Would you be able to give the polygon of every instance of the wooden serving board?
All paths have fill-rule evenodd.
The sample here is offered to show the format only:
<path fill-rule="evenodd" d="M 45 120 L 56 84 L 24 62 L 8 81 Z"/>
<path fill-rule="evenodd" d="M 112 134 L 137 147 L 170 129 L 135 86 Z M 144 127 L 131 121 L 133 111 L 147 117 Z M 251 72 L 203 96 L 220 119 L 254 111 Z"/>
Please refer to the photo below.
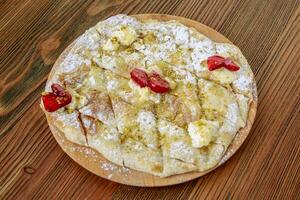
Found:
<path fill-rule="evenodd" d="M 248 135 L 253 124 L 257 108 L 257 93 L 255 84 L 253 89 L 254 101 L 251 103 L 246 126 L 238 132 L 232 143 L 229 147 L 223 158 L 217 166 L 204 172 L 193 172 L 170 176 L 171 177 L 162 178 L 134 170 L 125 168 L 112 163 L 104 158 L 100 153 L 90 148 L 81 146 L 73 143 L 67 140 L 62 132 L 60 132 L 51 122 L 52 118 L 46 117 L 55 138 L 64 151 L 76 162 L 89 171 L 101 177 L 120 183 L 128 185 L 148 187 L 152 187 L 172 185 L 182 183 L 202 176 L 213 170 L 222 164 L 232 156 L 239 148 Z M 141 20 L 154 19 L 166 21 L 172 20 L 176 20 L 189 27 L 193 27 L 216 42 L 231 43 L 226 37 L 209 27 L 196 21 L 176 16 L 157 14 L 138 14 L 140 15 L 132 15 Z M 68 47 L 58 60 L 62 58 L 63 56 L 70 48 Z M 53 76 L 53 69 L 57 66 L 55 64 L 49 76 Z"/>

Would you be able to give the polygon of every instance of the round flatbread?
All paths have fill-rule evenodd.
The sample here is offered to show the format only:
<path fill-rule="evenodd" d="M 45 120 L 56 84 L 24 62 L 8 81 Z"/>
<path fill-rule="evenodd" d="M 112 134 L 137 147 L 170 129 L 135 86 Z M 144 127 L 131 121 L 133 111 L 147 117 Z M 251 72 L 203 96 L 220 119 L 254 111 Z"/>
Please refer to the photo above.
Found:
<path fill-rule="evenodd" d="M 53 112 L 45 111 L 50 126 L 54 126 L 63 133 L 66 138 L 73 143 L 91 148 L 99 152 L 107 159 L 115 164 L 162 177 L 194 171 L 206 171 L 216 166 L 222 159 L 228 147 L 232 142 L 238 131 L 246 126 L 251 103 L 256 101 L 256 89 L 253 74 L 247 61 L 238 48 L 232 44 L 222 43 L 217 43 L 199 32 L 176 21 L 141 20 L 125 15 L 117 15 L 104 20 L 88 30 L 71 44 L 55 64 L 47 82 L 45 92 L 52 92 L 51 84 L 60 84 L 72 97 L 71 103 Z M 142 87 L 132 79 L 131 72 L 137 68 L 149 74 L 154 72 L 160 75 L 169 85 L 169 91 L 162 93 L 157 93 L 150 87 Z M 217 55 L 229 59 L 239 66 L 239 71 L 231 71 L 224 67 L 210 71 L 207 62 L 208 58 Z"/>

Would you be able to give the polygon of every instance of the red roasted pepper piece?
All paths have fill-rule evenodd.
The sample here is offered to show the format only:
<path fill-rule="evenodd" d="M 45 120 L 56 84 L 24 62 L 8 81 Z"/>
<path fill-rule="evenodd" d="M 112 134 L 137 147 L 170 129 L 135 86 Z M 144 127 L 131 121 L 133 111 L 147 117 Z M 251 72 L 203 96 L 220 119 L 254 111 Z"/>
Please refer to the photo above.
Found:
<path fill-rule="evenodd" d="M 155 73 L 152 73 L 149 77 L 149 86 L 151 90 L 157 93 L 164 93 L 169 91 L 170 90 L 170 86 L 168 82 L 164 79 L 157 73 L 153 72 Z"/>
<path fill-rule="evenodd" d="M 144 87 L 148 86 L 149 84 L 149 80 L 148 76 L 146 72 L 140 69 L 136 68 L 132 70 L 130 74 L 133 81 L 137 83 L 139 86 Z"/>
<path fill-rule="evenodd" d="M 58 84 L 52 84 L 51 86 L 52 92 L 46 92 L 42 94 L 42 99 L 45 110 L 49 112 L 53 112 L 67 105 L 72 102 L 72 97 L 68 92 L 63 89 L 63 87 Z"/>
<path fill-rule="evenodd" d="M 236 71 L 240 69 L 230 58 L 226 58 L 216 55 L 208 57 L 207 62 L 208 67 L 209 71 L 212 71 L 220 68 L 223 67 L 231 71 Z"/>

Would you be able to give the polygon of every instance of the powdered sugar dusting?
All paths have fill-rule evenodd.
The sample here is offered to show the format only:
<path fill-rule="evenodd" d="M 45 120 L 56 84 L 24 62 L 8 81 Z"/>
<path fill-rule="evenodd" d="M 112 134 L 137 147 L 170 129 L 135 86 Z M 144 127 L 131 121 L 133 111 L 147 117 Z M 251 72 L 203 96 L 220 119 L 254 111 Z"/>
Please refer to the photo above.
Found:
<path fill-rule="evenodd" d="M 170 148 L 170 157 L 175 158 L 186 161 L 186 162 L 193 163 L 194 161 L 194 153 L 195 153 L 192 149 L 190 145 L 183 141 L 177 141 L 173 143 L 171 143 Z"/>
<path fill-rule="evenodd" d="M 179 75 L 180 75 L 181 79 L 179 80 L 181 80 L 185 83 L 187 84 L 188 83 L 195 85 L 197 84 L 197 80 L 195 76 L 193 74 L 186 70 L 178 67 L 174 67 L 175 72 Z"/>
<path fill-rule="evenodd" d="M 108 37 L 112 35 L 112 33 L 118 30 L 123 26 L 130 26 L 138 30 L 141 25 L 139 21 L 132 17 L 127 16 L 122 14 L 119 15 L 113 16 L 105 20 L 98 23 L 95 27 L 98 32 L 105 37 Z"/>
<path fill-rule="evenodd" d="M 64 113 L 54 113 L 56 118 L 58 119 L 56 120 L 63 122 L 63 126 L 70 126 L 76 128 L 80 128 L 80 124 L 78 120 L 78 113 L 74 112 L 70 114 Z"/>
<path fill-rule="evenodd" d="M 118 166 L 111 163 L 105 162 L 104 162 L 100 164 L 101 169 L 102 169 L 108 173 L 108 174 L 107 178 L 110 179 L 116 174 L 121 174 L 125 176 L 127 176 L 131 173 L 130 169 L 126 168 L 128 167 L 122 166 Z"/>
<path fill-rule="evenodd" d="M 202 39 L 204 40 L 198 40 L 197 38 L 193 37 L 191 37 L 191 40 L 189 45 L 190 49 L 192 49 L 191 53 L 191 57 L 192 61 L 190 65 L 191 65 L 196 74 L 200 72 L 200 73 L 204 71 L 208 71 L 206 67 L 203 65 L 203 61 L 205 61 L 208 57 L 216 54 L 216 49 L 215 51 L 214 43 L 210 40 L 207 38 Z"/>
<path fill-rule="evenodd" d="M 238 89 L 242 91 L 247 91 L 251 89 L 252 83 L 252 79 L 251 77 L 247 77 L 243 75 L 239 76 L 234 82 L 233 80 L 233 85 Z"/>
<path fill-rule="evenodd" d="M 176 44 L 183 45 L 185 45 L 189 43 L 189 41 L 190 33 L 188 28 L 184 26 L 179 26 L 175 24 L 175 26 L 172 30 L 172 32 L 173 32 Z"/>
<path fill-rule="evenodd" d="M 86 48 L 92 50 L 94 50 L 98 48 L 100 44 L 101 37 L 97 31 L 93 28 L 91 28 L 78 38 L 76 39 L 75 43 L 75 47 L 80 48 Z"/>
<path fill-rule="evenodd" d="M 185 135 L 185 133 L 183 129 L 170 122 L 168 122 L 164 120 L 160 120 L 158 124 L 158 128 L 159 132 L 162 132 L 160 133 L 172 136 L 176 136 Z"/>
<path fill-rule="evenodd" d="M 120 174 L 127 176 L 131 173 L 130 169 L 124 166 L 119 166 L 114 164 L 110 162 L 102 161 L 100 161 L 100 168 L 105 171 L 106 171 L 108 175 L 107 176 L 109 179 L 113 177 L 113 175 Z M 78 152 L 85 156 L 87 158 L 94 162 L 99 162 L 99 158 L 97 154 L 94 150 L 86 147 L 71 147 L 67 149 L 69 150 L 68 151 L 74 152 Z"/>
<path fill-rule="evenodd" d="M 220 132 L 223 133 L 235 134 L 241 126 L 241 119 L 239 109 L 237 103 L 232 103 L 234 104 L 229 104 L 228 107 L 227 112 L 225 117 L 224 122 L 220 129 Z"/>
<path fill-rule="evenodd" d="M 94 150 L 90 149 L 91 148 L 81 147 L 73 147 L 69 150 L 73 151 L 80 152 L 84 154 L 85 156 L 90 157 L 97 157 L 97 155 Z"/>
<path fill-rule="evenodd" d="M 117 166 L 110 163 L 102 163 L 101 168 L 106 171 L 112 171 L 118 169 L 118 167 Z"/>
<path fill-rule="evenodd" d="M 108 81 L 107 84 L 107 90 L 110 91 L 114 90 L 118 85 L 118 81 L 113 79 L 113 80 Z"/>
<path fill-rule="evenodd" d="M 73 72 L 79 67 L 85 64 L 86 65 L 90 65 L 91 63 L 91 61 L 76 53 L 72 53 L 72 52 L 68 54 L 60 65 L 62 73 L 69 73 Z"/>
<path fill-rule="evenodd" d="M 156 127 L 156 121 L 155 117 L 153 113 L 148 111 L 141 111 L 138 115 L 137 121 L 141 124 L 140 125 L 141 130 L 148 131 L 146 130 L 152 129 Z"/>

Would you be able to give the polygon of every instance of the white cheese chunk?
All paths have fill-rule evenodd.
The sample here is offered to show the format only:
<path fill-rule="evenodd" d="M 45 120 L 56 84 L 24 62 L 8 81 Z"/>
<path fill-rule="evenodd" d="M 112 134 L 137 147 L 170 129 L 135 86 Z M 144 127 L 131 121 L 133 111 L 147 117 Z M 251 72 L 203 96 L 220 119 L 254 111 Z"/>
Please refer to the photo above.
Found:
<path fill-rule="evenodd" d="M 112 33 L 112 37 L 118 38 L 117 39 L 121 44 L 126 46 L 130 45 L 136 40 L 137 36 L 136 31 L 132 28 L 129 26 L 123 26 L 125 27 L 121 27 L 121 29 Z"/>
<path fill-rule="evenodd" d="M 198 148 L 205 146 L 207 146 L 216 136 L 218 131 L 219 125 L 219 123 L 215 121 L 210 121 L 202 119 L 197 121 L 189 123 L 188 128 L 188 132 L 192 140 L 192 146 Z"/>
<path fill-rule="evenodd" d="M 234 81 L 235 81 L 237 77 L 236 73 L 223 68 L 219 69 L 218 69 L 211 72 L 211 76 L 212 80 L 215 80 L 222 84 L 230 84 Z"/>
<path fill-rule="evenodd" d="M 105 44 L 103 46 L 103 50 L 108 51 L 113 51 L 118 49 L 119 48 L 119 44 L 118 42 L 111 39 L 107 40 Z"/>

